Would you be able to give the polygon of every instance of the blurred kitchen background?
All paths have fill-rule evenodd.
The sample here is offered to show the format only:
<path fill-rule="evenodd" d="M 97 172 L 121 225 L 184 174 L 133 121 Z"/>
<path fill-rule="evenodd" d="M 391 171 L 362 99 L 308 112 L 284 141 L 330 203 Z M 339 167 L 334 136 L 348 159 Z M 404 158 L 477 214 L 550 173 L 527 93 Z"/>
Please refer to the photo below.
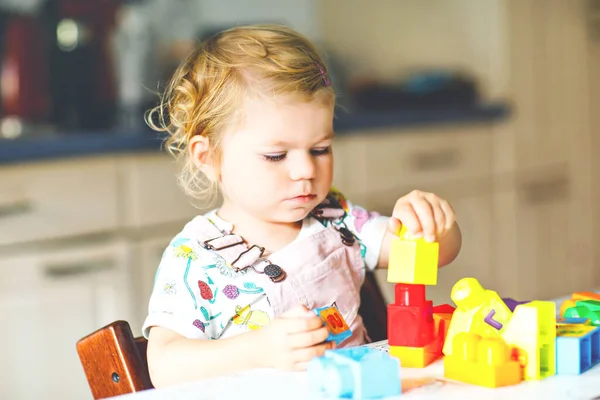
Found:
<path fill-rule="evenodd" d="M 464 235 L 463 250 L 454 264 L 440 271 L 438 286 L 428 288 L 428 296 L 437 303 L 448 302 L 452 284 L 466 275 L 478 278 L 486 287 L 518 300 L 546 299 L 600 287 L 600 212 L 600 165 L 598 161 L 600 114 L 595 108 L 600 90 L 600 1 L 567 0 L 0 0 L 0 304 L 2 356 L 0 363 L 0 397 L 4 399 L 82 399 L 90 396 L 75 350 L 75 340 L 116 319 L 126 319 L 139 335 L 157 265 L 168 241 L 193 216 L 207 209 L 208 205 L 191 205 L 176 185 L 174 162 L 162 151 L 160 138 L 143 124 L 143 111 L 154 104 L 172 70 L 203 36 L 240 23 L 284 22 L 310 37 L 325 51 L 338 92 L 335 184 L 357 204 L 388 214 L 397 198 L 416 188 L 438 193 L 453 203 Z M 384 272 L 377 275 L 389 302 L 393 297 Z"/>

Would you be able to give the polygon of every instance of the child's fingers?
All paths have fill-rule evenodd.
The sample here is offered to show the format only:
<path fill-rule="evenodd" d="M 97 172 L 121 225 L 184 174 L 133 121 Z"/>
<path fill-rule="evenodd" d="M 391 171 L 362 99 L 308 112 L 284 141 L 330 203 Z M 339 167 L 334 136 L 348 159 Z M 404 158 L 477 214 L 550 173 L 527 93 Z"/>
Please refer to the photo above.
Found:
<path fill-rule="evenodd" d="M 289 340 L 290 347 L 294 349 L 298 349 L 310 347 L 324 342 L 329 334 L 327 327 L 321 325 L 321 328 L 305 332 L 295 333 L 290 335 Z"/>
<path fill-rule="evenodd" d="M 436 223 L 433 208 L 429 201 L 424 197 L 419 199 L 413 203 L 413 207 L 418 217 L 422 230 L 423 236 L 426 240 L 431 242 L 435 241 L 436 233 Z"/>
<path fill-rule="evenodd" d="M 293 358 L 297 364 L 307 363 L 313 359 L 313 358 L 322 356 L 326 350 L 333 348 L 332 342 L 325 342 L 320 344 L 310 347 L 303 348 L 294 350 Z"/>
<path fill-rule="evenodd" d="M 388 226 L 388 230 L 395 235 L 399 235 L 400 232 L 402 227 L 402 222 L 398 219 L 392 216 L 389 220 Z"/>
<path fill-rule="evenodd" d="M 404 202 L 400 203 L 397 203 L 392 214 L 393 217 L 403 222 L 402 223 L 407 229 L 410 234 L 417 238 L 422 235 L 422 227 L 419 219 L 415 210 L 410 202 Z"/>
<path fill-rule="evenodd" d="M 312 331 L 317 329 L 323 326 L 323 323 L 320 317 L 313 313 L 313 316 L 293 317 L 286 317 L 281 319 L 281 323 L 283 324 L 285 332 L 289 334 L 293 334 L 303 332 Z"/>
<path fill-rule="evenodd" d="M 433 217 L 435 222 L 435 234 L 436 238 L 440 238 L 444 234 L 446 230 L 446 215 L 441 205 L 441 201 L 437 198 L 431 199 L 431 205 L 433 213 Z"/>
<path fill-rule="evenodd" d="M 445 231 L 449 231 L 453 226 L 455 222 L 455 214 L 453 209 L 449 203 L 445 200 L 441 200 L 440 202 L 440 206 L 443 211 L 445 215 Z"/>

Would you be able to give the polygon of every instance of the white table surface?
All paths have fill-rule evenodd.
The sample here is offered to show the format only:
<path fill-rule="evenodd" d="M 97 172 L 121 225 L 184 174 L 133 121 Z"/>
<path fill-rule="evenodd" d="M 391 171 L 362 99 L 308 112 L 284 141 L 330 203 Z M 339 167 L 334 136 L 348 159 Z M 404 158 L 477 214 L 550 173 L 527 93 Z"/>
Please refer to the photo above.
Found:
<path fill-rule="evenodd" d="M 579 376 L 555 376 L 539 381 L 528 381 L 513 386 L 491 389 L 451 381 L 443 378 L 443 363 L 441 359 L 423 369 L 415 369 L 401 368 L 403 392 L 401 396 L 387 399 L 434 399 L 487 400 L 504 399 L 585 400 L 600 399 L 600 364 Z M 326 399 L 310 389 L 307 372 L 289 372 L 266 369 L 261 369 L 226 377 L 207 380 L 171 387 L 140 392 L 118 397 L 123 400 L 194 399 L 232 399 L 237 398 L 241 400 L 256 399 L 265 400 Z M 569 296 L 553 300 L 559 305 Z M 382 342 L 382 348 L 386 347 Z"/>

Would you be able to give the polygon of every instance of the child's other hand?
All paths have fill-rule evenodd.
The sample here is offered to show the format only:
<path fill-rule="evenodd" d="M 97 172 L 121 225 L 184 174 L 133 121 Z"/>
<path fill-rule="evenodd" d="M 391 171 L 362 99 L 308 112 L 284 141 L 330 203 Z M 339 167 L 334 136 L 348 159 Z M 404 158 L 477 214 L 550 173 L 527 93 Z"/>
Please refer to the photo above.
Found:
<path fill-rule="evenodd" d="M 389 229 L 393 234 L 398 234 L 403 224 L 405 225 L 410 235 L 415 238 L 423 237 L 427 241 L 432 242 L 436 241 L 443 237 L 453 226 L 455 222 L 455 214 L 449 203 L 435 194 L 431 193 L 415 190 L 410 193 L 402 197 L 396 202 L 389 225 Z"/>
<path fill-rule="evenodd" d="M 289 370 L 304 370 L 309 362 L 315 357 L 322 356 L 325 351 L 334 347 L 334 342 L 324 342 L 329 333 L 319 317 L 314 313 L 303 306 L 299 306 L 282 314 L 258 332 L 262 335 L 262 343 L 268 367 Z"/>

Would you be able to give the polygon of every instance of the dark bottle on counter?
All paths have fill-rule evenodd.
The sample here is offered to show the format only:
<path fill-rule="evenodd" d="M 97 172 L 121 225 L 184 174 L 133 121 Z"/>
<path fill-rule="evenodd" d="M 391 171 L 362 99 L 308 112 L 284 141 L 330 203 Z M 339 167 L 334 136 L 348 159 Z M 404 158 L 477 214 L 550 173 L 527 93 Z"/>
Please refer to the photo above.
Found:
<path fill-rule="evenodd" d="M 50 41 L 49 55 L 52 111 L 52 122 L 58 129 L 70 131 L 75 130 L 80 131 L 106 129 L 114 126 L 116 110 L 116 99 L 112 57 L 109 44 L 119 0 L 47 0 L 44 12 L 46 27 Z"/>

